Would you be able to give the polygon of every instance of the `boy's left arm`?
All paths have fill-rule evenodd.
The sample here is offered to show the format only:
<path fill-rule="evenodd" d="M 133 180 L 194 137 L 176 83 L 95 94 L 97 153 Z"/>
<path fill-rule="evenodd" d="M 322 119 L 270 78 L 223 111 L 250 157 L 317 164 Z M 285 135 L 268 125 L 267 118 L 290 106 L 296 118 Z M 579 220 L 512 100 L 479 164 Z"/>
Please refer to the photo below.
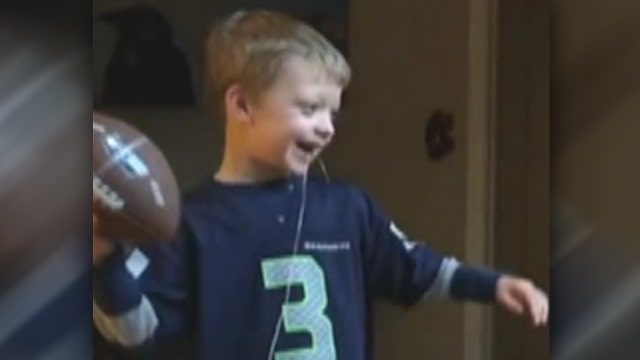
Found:
<path fill-rule="evenodd" d="M 549 305 L 546 293 L 535 285 L 531 280 L 513 275 L 500 273 L 459 263 L 453 274 L 447 290 L 447 295 L 453 299 L 495 303 L 514 315 L 529 317 L 533 326 L 538 327 L 546 324 L 548 320 Z M 427 251 L 425 245 L 420 245 L 415 248 L 417 252 Z"/>
<path fill-rule="evenodd" d="M 533 284 L 530 280 L 460 263 L 455 258 L 444 256 L 433 251 L 426 245 L 412 241 L 383 213 L 369 197 L 365 195 L 368 218 L 368 239 L 365 243 L 365 249 L 369 287 L 375 296 L 380 296 L 401 303 L 409 305 L 419 300 L 436 296 L 461 300 L 489 303 L 496 303 L 508 311 L 517 315 L 527 315 L 535 326 L 541 326 L 547 323 L 549 306 L 547 295 Z"/>

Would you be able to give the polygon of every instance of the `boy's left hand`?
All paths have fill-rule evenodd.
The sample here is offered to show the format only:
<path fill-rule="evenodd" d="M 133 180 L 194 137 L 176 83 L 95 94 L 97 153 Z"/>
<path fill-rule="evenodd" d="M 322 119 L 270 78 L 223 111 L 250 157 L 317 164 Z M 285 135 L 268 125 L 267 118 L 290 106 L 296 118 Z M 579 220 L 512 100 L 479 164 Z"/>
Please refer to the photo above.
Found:
<path fill-rule="evenodd" d="M 503 275 L 498 281 L 496 291 L 496 302 L 509 311 L 518 315 L 525 314 L 531 318 L 534 327 L 538 327 L 546 324 L 548 319 L 549 304 L 547 295 L 530 281 L 526 279 Z"/>

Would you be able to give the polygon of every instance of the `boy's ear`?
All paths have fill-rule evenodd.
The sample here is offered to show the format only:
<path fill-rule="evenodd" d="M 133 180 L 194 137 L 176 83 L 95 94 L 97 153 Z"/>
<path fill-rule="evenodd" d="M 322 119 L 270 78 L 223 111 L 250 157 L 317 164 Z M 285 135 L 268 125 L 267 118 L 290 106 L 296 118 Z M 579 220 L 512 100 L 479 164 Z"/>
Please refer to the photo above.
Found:
<path fill-rule="evenodd" d="M 228 88 L 225 94 L 225 106 L 230 117 L 232 119 L 238 120 L 243 122 L 247 122 L 251 121 L 249 100 L 246 94 L 238 84 L 234 84 Z"/>

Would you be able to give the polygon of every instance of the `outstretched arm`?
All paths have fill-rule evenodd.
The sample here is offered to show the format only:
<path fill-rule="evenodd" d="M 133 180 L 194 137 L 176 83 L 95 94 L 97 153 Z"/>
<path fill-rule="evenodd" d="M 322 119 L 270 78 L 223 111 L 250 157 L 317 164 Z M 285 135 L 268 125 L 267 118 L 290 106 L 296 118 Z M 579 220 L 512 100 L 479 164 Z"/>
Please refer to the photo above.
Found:
<path fill-rule="evenodd" d="M 530 280 L 460 263 L 453 257 L 447 257 L 432 250 L 426 244 L 414 241 L 405 235 L 376 205 L 365 193 L 363 197 L 367 215 L 367 234 L 365 242 L 365 254 L 370 288 L 375 296 L 380 296 L 401 304 L 410 305 L 422 299 L 445 298 L 486 303 L 496 303 L 512 313 L 520 315 L 529 315 L 534 326 L 546 325 L 548 314 L 548 300 L 546 294 L 535 286 Z"/>

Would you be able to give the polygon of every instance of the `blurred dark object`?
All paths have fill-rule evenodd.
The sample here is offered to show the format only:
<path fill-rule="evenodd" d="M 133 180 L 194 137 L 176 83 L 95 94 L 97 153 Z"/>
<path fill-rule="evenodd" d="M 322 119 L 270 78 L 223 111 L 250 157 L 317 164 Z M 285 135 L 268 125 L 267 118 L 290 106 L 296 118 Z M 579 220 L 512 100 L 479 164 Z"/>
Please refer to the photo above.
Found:
<path fill-rule="evenodd" d="M 436 110 L 427 121 L 425 133 L 425 139 L 428 155 L 431 160 L 440 160 L 453 151 L 455 144 L 452 134 L 454 124 L 453 119 L 453 115 L 450 113 L 446 113 L 440 110 Z"/>
<path fill-rule="evenodd" d="M 146 5 L 134 5 L 127 8 L 102 14 L 99 18 L 117 28 L 118 34 L 115 49 L 106 68 L 102 105 L 113 106 L 189 106 L 195 104 L 195 100 L 190 69 L 185 53 L 173 43 L 171 26 L 159 11 Z"/>

